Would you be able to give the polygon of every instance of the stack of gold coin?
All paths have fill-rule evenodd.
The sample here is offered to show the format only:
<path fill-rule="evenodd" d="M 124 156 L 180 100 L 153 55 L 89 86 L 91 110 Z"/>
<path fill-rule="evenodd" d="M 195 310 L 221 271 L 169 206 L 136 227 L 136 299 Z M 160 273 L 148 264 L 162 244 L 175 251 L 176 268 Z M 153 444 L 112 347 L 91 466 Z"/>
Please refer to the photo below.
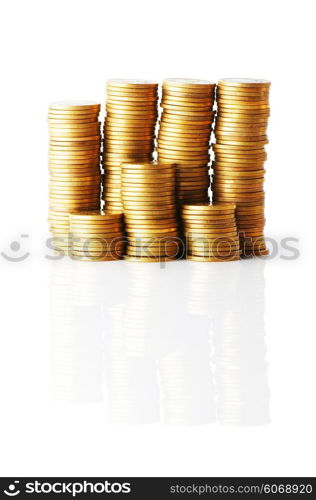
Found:
<path fill-rule="evenodd" d="M 264 234 L 264 226 L 265 222 L 264 213 L 264 163 L 266 159 L 265 145 L 268 141 L 266 132 L 268 123 L 269 111 L 269 94 L 270 82 L 263 80 L 241 79 L 224 79 L 219 81 L 217 91 L 217 106 L 218 110 L 215 129 L 216 143 L 213 147 L 215 154 L 215 161 L 212 167 L 214 172 L 212 185 L 213 195 L 215 202 L 236 202 L 236 216 L 243 256 L 264 255 L 268 253 L 265 243 Z"/>
<path fill-rule="evenodd" d="M 71 255 L 72 259 L 94 261 L 107 261 L 116 260 L 122 257 L 125 245 L 123 237 L 123 213 L 113 213 L 100 210 L 96 211 L 81 211 L 69 214 L 70 227 L 72 242 Z"/>
<path fill-rule="evenodd" d="M 107 85 L 106 108 L 106 116 L 104 128 L 103 167 L 104 171 L 103 186 L 103 197 L 106 208 L 118 210 L 122 209 L 121 194 L 121 164 L 129 162 L 149 162 L 153 160 L 156 121 L 158 112 L 157 106 L 158 100 L 158 83 L 142 80 L 108 80 Z"/>
<path fill-rule="evenodd" d="M 235 215 L 235 204 L 226 204 L 211 205 L 203 204 L 183 205 L 182 210 L 182 215 L 185 238 L 187 245 L 187 259 L 195 261 L 209 261 L 213 262 L 220 261 L 232 261 L 239 260 L 240 254 L 239 240 Z"/>
<path fill-rule="evenodd" d="M 158 139 L 158 159 L 160 163 L 176 163 L 177 197 L 180 203 L 192 203 L 205 202 L 209 200 L 208 192 L 210 183 L 209 175 L 210 139 L 214 114 L 213 109 L 215 84 L 209 81 L 173 78 L 164 81 L 163 86 L 161 106 L 163 110 L 161 118 Z"/>
<path fill-rule="evenodd" d="M 175 170 L 173 165 L 163 164 L 143 163 L 145 164 L 122 164 L 122 200 L 126 227 L 127 243 L 126 259 L 131 260 L 153 262 L 177 259 L 179 244 L 179 231 L 176 210 L 175 185 Z"/>
<path fill-rule="evenodd" d="M 96 209 L 100 208 L 100 144 L 101 140 L 99 116 L 100 104 L 92 102 L 62 102 L 52 103 L 49 107 L 48 117 L 49 129 L 49 218 L 50 228 L 54 237 L 53 242 L 56 249 L 68 252 L 70 244 L 68 235 L 69 231 L 69 221 L 68 214 L 75 210 Z"/>

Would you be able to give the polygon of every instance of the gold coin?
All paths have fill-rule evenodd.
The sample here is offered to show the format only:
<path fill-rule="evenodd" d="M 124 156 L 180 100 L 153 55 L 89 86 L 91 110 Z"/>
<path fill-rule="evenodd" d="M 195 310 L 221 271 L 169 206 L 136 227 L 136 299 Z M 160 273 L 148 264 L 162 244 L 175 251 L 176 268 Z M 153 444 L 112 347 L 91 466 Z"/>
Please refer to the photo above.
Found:
<path fill-rule="evenodd" d="M 148 130 L 153 128 L 155 124 L 150 121 L 147 117 L 139 118 L 134 118 L 129 116 L 119 115 L 115 116 L 111 116 L 107 115 L 105 122 L 105 127 L 130 129 L 134 129 L 136 130 L 140 129 L 144 129 Z"/>
<path fill-rule="evenodd" d="M 172 123 L 161 119 L 159 131 L 163 131 L 166 133 L 173 133 L 185 135 L 206 135 L 211 133 L 212 127 L 212 123 L 209 123 L 200 125 L 195 123 L 186 124 L 178 123 L 179 122 Z"/>
<path fill-rule="evenodd" d="M 135 208 L 125 207 L 124 212 L 127 221 L 137 219 L 135 218 L 142 219 L 159 218 L 161 219 L 166 218 L 174 217 L 176 213 L 175 207 L 162 208 L 160 207 L 153 208 L 149 207 L 141 208 L 136 206 Z"/>
<path fill-rule="evenodd" d="M 217 95 L 223 95 L 244 96 L 248 96 L 252 97 L 257 96 L 269 96 L 270 90 L 269 88 L 260 87 L 254 88 L 256 87 L 239 88 L 237 87 L 227 86 L 220 84 L 219 84 L 217 88 Z"/>
<path fill-rule="evenodd" d="M 90 262 L 96 261 L 94 262 L 101 261 L 114 261 L 119 260 L 120 257 L 118 256 L 108 256 L 102 257 L 104 256 L 99 257 L 81 256 L 74 255 L 71 253 L 70 255 L 73 260 L 86 261 L 92 261 Z"/>
<path fill-rule="evenodd" d="M 218 81 L 218 86 L 229 87 L 248 88 L 246 87 L 253 88 L 269 88 L 271 84 L 271 82 L 267 80 L 263 79 L 240 78 L 223 78 Z"/>
<path fill-rule="evenodd" d="M 49 108 L 52 109 L 63 110 L 67 111 L 68 110 L 84 110 L 91 109 L 100 110 L 101 106 L 101 104 L 93 101 L 60 101 L 56 102 L 53 102 L 49 104 Z"/>
<path fill-rule="evenodd" d="M 210 214 L 215 213 L 233 213 L 236 207 L 235 204 L 227 204 L 223 205 L 219 204 L 215 205 L 203 204 L 191 205 L 187 204 L 189 205 L 184 205 L 183 210 L 183 212 L 193 212 L 198 211 L 205 212 Z"/>
<path fill-rule="evenodd" d="M 101 123 L 99 122 L 98 121 L 99 117 L 94 114 L 92 116 L 90 115 L 85 115 L 83 118 L 83 115 L 69 117 L 65 115 L 61 116 L 55 115 L 49 115 L 47 120 L 48 122 L 48 126 L 55 125 L 68 126 L 86 124 L 97 123 Z"/>
<path fill-rule="evenodd" d="M 68 134 L 68 136 L 65 135 L 64 137 L 60 136 L 58 136 L 58 141 L 63 142 L 76 142 L 91 141 L 95 141 L 100 140 L 100 136 L 93 134 L 95 135 L 87 135 L 79 137 L 80 136 L 75 136 Z M 71 138 L 71 141 L 68 140 Z M 52 133 L 51 136 L 52 138 Z"/>
<path fill-rule="evenodd" d="M 101 220 L 99 221 L 108 220 L 115 220 L 122 219 L 123 217 L 123 213 L 121 212 L 115 213 L 117 212 L 109 212 L 105 210 L 94 210 L 92 211 L 82 211 L 75 213 L 71 214 L 71 216 L 70 216 L 72 220 Z"/>
<path fill-rule="evenodd" d="M 151 162 L 138 163 L 136 162 L 126 162 L 122 167 L 122 171 L 130 171 L 135 170 L 138 172 L 147 172 L 145 171 L 162 172 L 173 171 L 174 167 L 172 163 L 162 165 Z"/>
<path fill-rule="evenodd" d="M 116 89 L 114 88 L 120 87 L 118 88 L 137 89 L 137 90 L 144 89 L 150 89 L 157 90 L 159 84 L 155 82 L 150 80 L 132 79 L 111 79 L 106 82 L 107 89 L 112 88 Z"/>
<path fill-rule="evenodd" d="M 206 126 L 210 127 L 214 117 L 214 113 L 210 113 L 209 116 L 203 118 L 195 115 L 195 114 L 189 116 L 187 115 L 178 115 L 164 111 L 162 117 L 161 122 L 166 125 L 177 125 L 178 127 L 182 126 L 190 126 L 194 129 L 194 126 Z"/>
<path fill-rule="evenodd" d="M 247 152 L 244 154 L 260 154 L 258 153 L 264 154 L 266 153 L 264 147 L 260 146 L 254 149 L 252 147 L 251 149 L 243 146 L 234 146 L 230 145 L 218 144 L 217 143 L 212 145 L 214 151 L 217 153 L 217 152 L 225 154 L 225 153 L 232 154 L 237 153 L 235 154 L 240 154 L 240 152 Z"/>

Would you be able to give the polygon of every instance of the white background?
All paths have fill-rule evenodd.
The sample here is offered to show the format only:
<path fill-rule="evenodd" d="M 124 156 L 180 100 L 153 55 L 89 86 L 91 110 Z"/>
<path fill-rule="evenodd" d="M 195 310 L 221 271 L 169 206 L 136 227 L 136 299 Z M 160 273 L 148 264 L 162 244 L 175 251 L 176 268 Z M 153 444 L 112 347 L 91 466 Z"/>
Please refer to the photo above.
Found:
<path fill-rule="evenodd" d="M 207 0 L 129 1 L 33 0 L 6 3 L 1 7 L 1 180 L 0 184 L 1 224 L 0 250 L 13 258 L 19 253 L 10 251 L 11 241 L 20 241 L 22 254 L 29 251 L 31 255 L 21 263 L 9 262 L 1 255 L 1 303 L 0 378 L 1 384 L 0 475 L 223 475 L 315 475 L 315 247 L 315 20 L 312 1 L 215 1 Z M 96 264 L 53 263 L 44 258 L 47 233 L 47 106 L 50 101 L 64 99 L 93 99 L 104 103 L 106 79 L 123 77 L 157 79 L 160 83 L 165 77 L 187 77 L 217 80 L 222 77 L 266 78 L 272 80 L 266 190 L 267 194 L 267 235 L 279 241 L 288 236 L 299 238 L 300 259 L 287 261 L 277 256 L 272 260 L 198 266 L 183 262 L 170 265 L 165 269 L 127 266 L 123 263 Z M 219 413 L 211 418 L 204 406 L 215 399 L 218 412 L 225 397 L 234 425 L 229 425 Z M 238 381 L 225 356 L 226 340 L 233 342 L 233 360 L 246 377 Z M 168 415 L 169 403 L 178 416 L 173 426 Z M 246 400 L 243 417 L 235 418 L 241 401 Z M 209 360 L 203 373 L 204 347 Z M 224 344 L 223 360 L 218 345 Z M 166 386 L 171 400 L 166 401 Z M 230 337 L 232 327 L 237 337 Z"/>

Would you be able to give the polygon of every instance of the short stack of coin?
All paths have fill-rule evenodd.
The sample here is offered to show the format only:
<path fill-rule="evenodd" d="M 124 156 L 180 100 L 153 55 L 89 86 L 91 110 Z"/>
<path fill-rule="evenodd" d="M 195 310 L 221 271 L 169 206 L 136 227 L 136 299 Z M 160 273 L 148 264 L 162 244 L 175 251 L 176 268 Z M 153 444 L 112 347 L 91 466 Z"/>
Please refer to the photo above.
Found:
<path fill-rule="evenodd" d="M 123 213 L 113 213 L 100 210 L 96 211 L 83 211 L 69 214 L 70 228 L 72 239 L 71 257 L 76 260 L 99 261 L 106 261 L 117 260 L 123 256 L 125 244 L 123 237 Z"/>
<path fill-rule="evenodd" d="M 217 106 L 218 110 L 215 129 L 216 143 L 213 147 L 215 154 L 215 161 L 212 166 L 214 172 L 212 186 L 214 202 L 231 202 L 236 203 L 236 216 L 243 256 L 266 255 L 268 251 L 265 244 L 264 233 L 264 168 L 264 163 L 266 159 L 265 144 L 269 143 L 266 133 L 269 114 L 269 94 L 270 82 L 263 80 L 241 79 L 224 79 L 219 81 L 217 91 Z"/>
<path fill-rule="evenodd" d="M 127 243 L 126 260 L 153 262 L 169 260 L 173 260 L 178 257 L 179 237 L 175 192 L 175 170 L 173 165 L 147 163 L 143 164 L 122 164 L 122 200 L 126 227 Z"/>
<path fill-rule="evenodd" d="M 158 84 L 153 82 L 140 80 L 109 80 L 107 84 L 106 107 L 106 117 L 104 127 L 103 166 L 104 171 L 103 186 L 103 197 L 106 208 L 118 210 L 122 209 L 121 196 L 121 164 L 129 162 L 152 162 L 155 148 L 155 130 L 158 113 Z"/>
<path fill-rule="evenodd" d="M 69 231 L 69 212 L 76 210 L 96 209 L 100 208 L 100 145 L 101 141 L 99 116 L 100 110 L 100 104 L 92 102 L 80 102 L 62 102 L 52 103 L 49 107 L 48 117 L 49 129 L 49 217 L 50 229 L 53 234 L 55 248 L 68 252 L 70 244 L 68 235 Z"/>
<path fill-rule="evenodd" d="M 208 192 L 210 183 L 209 174 L 210 146 L 210 139 L 214 114 L 213 109 L 215 84 L 210 81 L 172 78 L 163 81 L 163 86 L 161 106 L 163 110 L 161 118 L 158 139 L 158 161 L 162 163 L 176 163 L 177 198 L 180 203 L 192 203 L 207 202 L 209 198 Z"/>
<path fill-rule="evenodd" d="M 195 261 L 209 261 L 213 262 L 224 261 L 232 261 L 239 260 L 240 254 L 239 240 L 235 215 L 235 204 L 220 204 L 216 205 L 198 204 L 194 205 L 183 205 L 182 210 L 182 216 L 185 238 L 187 246 L 187 259 Z"/>

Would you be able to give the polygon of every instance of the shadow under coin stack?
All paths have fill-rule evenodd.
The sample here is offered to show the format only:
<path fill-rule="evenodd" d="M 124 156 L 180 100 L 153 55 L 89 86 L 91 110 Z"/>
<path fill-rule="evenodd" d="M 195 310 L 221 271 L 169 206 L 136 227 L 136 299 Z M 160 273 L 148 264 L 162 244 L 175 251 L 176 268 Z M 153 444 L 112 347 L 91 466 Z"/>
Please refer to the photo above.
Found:
<path fill-rule="evenodd" d="M 209 174 L 210 146 L 210 139 L 214 114 L 213 109 L 215 84 L 209 81 L 173 78 L 164 80 L 161 105 L 163 110 L 161 118 L 158 139 L 158 162 L 163 163 L 176 163 L 177 198 L 180 203 L 192 203 L 207 202 L 209 198 L 208 192 L 210 183 Z"/>
<path fill-rule="evenodd" d="M 265 244 L 264 233 L 265 220 L 264 215 L 264 163 L 266 159 L 265 144 L 269 143 L 266 133 L 269 114 L 269 92 L 270 82 L 263 80 L 241 79 L 224 79 L 219 81 L 217 91 L 217 106 L 218 110 L 215 129 L 216 143 L 213 147 L 215 154 L 215 161 L 212 167 L 214 172 L 212 184 L 213 198 L 214 202 L 236 202 L 236 216 L 242 252 L 244 257 L 267 255 L 268 251 Z"/>
<path fill-rule="evenodd" d="M 72 242 L 71 257 L 76 260 L 97 261 L 110 261 L 119 259 L 123 256 L 125 244 L 123 238 L 123 213 L 109 213 L 100 210 L 93 211 L 73 213 L 69 215 L 71 236 L 72 236 Z"/>
<path fill-rule="evenodd" d="M 187 259 L 194 261 L 214 262 L 225 261 L 234 261 L 240 259 L 240 254 L 239 241 L 235 216 L 235 204 L 201 205 L 183 205 L 182 210 L 182 214 L 184 233 L 187 245 Z"/>
<path fill-rule="evenodd" d="M 178 257 L 179 239 L 179 233 L 176 210 L 175 187 L 175 171 L 173 165 L 148 164 L 122 164 L 122 198 L 127 238 L 127 249 L 125 259 L 133 261 L 155 262 L 160 261 L 174 260 Z"/>
<path fill-rule="evenodd" d="M 50 229 L 53 234 L 53 244 L 56 251 L 69 252 L 71 244 L 69 237 L 69 212 L 76 210 L 98 209 L 100 205 L 100 144 L 101 140 L 99 116 L 100 104 L 89 102 L 59 102 L 50 104 L 48 113 L 49 133 L 49 217 Z"/>
<path fill-rule="evenodd" d="M 152 162 L 155 145 L 155 130 L 158 113 L 158 83 L 139 80 L 108 80 L 107 85 L 106 108 L 106 116 L 104 128 L 103 167 L 104 171 L 103 186 L 103 197 L 106 209 L 122 210 L 121 195 L 121 164 L 129 162 Z"/>

